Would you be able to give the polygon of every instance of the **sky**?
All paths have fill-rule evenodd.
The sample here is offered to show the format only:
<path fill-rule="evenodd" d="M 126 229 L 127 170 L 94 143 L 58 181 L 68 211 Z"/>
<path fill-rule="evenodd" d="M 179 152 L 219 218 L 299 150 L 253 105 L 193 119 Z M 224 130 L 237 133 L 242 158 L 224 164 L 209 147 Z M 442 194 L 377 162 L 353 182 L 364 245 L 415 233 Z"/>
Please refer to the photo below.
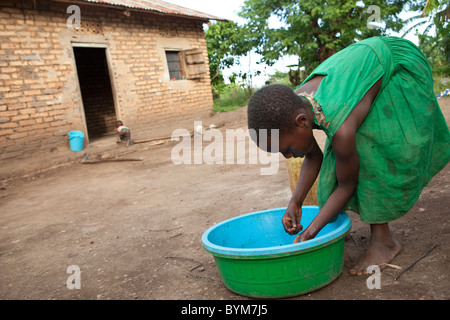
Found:
<path fill-rule="evenodd" d="M 202 12 L 237 22 L 239 24 L 243 24 L 245 21 L 237 15 L 245 0 L 164 0 L 164 1 Z M 269 76 L 277 71 L 287 72 L 289 70 L 288 65 L 297 64 L 297 57 L 287 57 L 281 58 L 273 67 L 268 67 L 261 64 L 256 64 L 259 60 L 259 56 L 253 53 L 249 56 L 240 58 L 241 64 L 223 71 L 225 79 L 234 72 L 239 73 L 239 71 L 250 73 L 261 71 L 261 75 L 252 79 L 252 87 L 262 87 Z M 412 34 L 413 32 L 406 38 L 417 44 L 417 37 Z M 410 12 L 400 15 L 404 18 L 413 16 L 415 14 Z M 272 24 L 276 24 L 278 21 L 272 21 Z M 397 34 L 391 34 L 393 35 L 402 36 Z"/>

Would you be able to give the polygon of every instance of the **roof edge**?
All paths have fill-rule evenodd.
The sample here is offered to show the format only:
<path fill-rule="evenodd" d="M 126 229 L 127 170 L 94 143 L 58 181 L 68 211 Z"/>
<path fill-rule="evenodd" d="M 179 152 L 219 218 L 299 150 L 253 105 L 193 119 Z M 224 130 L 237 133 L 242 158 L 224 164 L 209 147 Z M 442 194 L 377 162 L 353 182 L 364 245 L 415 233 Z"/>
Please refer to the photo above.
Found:
<path fill-rule="evenodd" d="M 230 21 L 227 19 L 223 18 L 201 12 L 159 0 L 150 0 L 148 1 L 136 0 L 67 0 L 53 0 L 51 1 L 75 4 L 80 4 L 112 8 L 128 10 L 146 13 L 146 12 L 151 13 L 170 16 L 187 18 L 204 21 L 216 20 L 219 21 Z"/>

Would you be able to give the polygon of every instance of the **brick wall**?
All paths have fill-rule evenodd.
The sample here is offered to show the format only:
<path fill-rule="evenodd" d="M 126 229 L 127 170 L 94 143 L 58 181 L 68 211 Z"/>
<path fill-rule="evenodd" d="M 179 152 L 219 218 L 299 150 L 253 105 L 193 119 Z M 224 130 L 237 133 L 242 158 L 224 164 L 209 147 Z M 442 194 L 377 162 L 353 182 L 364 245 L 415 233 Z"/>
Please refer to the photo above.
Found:
<path fill-rule="evenodd" d="M 91 46 L 104 48 L 110 74 L 115 116 L 131 127 L 147 127 L 155 120 L 167 119 L 212 109 L 212 98 L 209 79 L 206 45 L 201 21 L 177 17 L 171 17 L 148 13 L 132 12 L 128 14 L 123 10 L 80 4 L 82 29 L 78 30 L 68 28 L 67 21 L 71 14 L 65 11 L 70 4 L 43 0 L 36 1 L 26 0 L 20 2 L 7 0 L 0 2 L 0 160 L 28 157 L 36 153 L 67 149 L 67 133 L 73 130 L 90 131 L 86 124 L 86 117 L 91 118 L 83 106 L 74 56 L 73 45 Z M 201 79 L 170 81 L 165 54 L 165 50 L 185 50 L 195 48 L 203 49 L 206 74 Z M 104 122 L 110 123 L 111 117 Z"/>

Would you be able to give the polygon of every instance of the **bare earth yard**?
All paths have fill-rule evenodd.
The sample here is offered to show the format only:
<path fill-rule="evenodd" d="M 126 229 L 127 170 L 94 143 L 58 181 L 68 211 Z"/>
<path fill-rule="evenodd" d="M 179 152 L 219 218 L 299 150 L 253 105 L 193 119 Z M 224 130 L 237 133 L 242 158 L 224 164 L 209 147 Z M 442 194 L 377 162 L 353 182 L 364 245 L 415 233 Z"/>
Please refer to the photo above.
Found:
<path fill-rule="evenodd" d="M 260 175 L 261 164 L 210 165 L 206 164 L 174 165 L 171 159 L 171 151 L 178 142 L 166 141 L 160 145 L 137 144 L 127 149 L 124 145 L 116 145 L 113 135 L 92 142 L 83 152 L 62 152 L 2 164 L 0 174 L 0 249 L 0 299 L 151 299 L 156 300 L 167 299 L 230 300 L 246 298 L 229 291 L 224 287 L 212 256 L 202 248 L 201 237 L 205 230 L 217 223 L 234 216 L 265 209 L 286 206 L 291 196 L 285 162 L 280 155 L 278 173 L 274 175 Z M 405 268 L 425 253 L 434 244 L 438 244 L 428 255 L 394 282 L 399 270 L 387 267 L 381 274 L 381 289 L 367 289 L 366 278 L 347 275 L 348 271 L 362 255 L 369 240 L 369 227 L 360 221 L 358 215 L 352 213 L 352 239 L 345 241 L 344 268 L 340 276 L 328 286 L 308 294 L 291 299 L 450 299 L 450 294 L 450 227 L 449 223 L 450 203 L 450 165 L 446 166 L 429 184 L 408 214 L 391 224 L 394 233 L 403 246 L 400 254 L 391 263 Z M 134 130 L 134 138 L 139 139 L 170 135 L 175 128 L 193 130 L 194 120 L 202 120 L 205 126 L 212 124 L 219 125 L 222 132 L 227 128 L 246 128 L 246 107 L 232 112 L 189 119 L 179 122 L 155 124 L 150 130 Z M 137 162 L 118 162 L 94 164 L 81 164 L 81 156 L 85 151 L 92 157 L 103 154 L 118 154 L 123 156 L 144 159 Z M 69 289 L 66 284 L 68 278 L 67 267 L 77 265 L 81 272 L 80 289 Z M 445 116 L 450 122 L 450 98 L 439 100 Z"/>

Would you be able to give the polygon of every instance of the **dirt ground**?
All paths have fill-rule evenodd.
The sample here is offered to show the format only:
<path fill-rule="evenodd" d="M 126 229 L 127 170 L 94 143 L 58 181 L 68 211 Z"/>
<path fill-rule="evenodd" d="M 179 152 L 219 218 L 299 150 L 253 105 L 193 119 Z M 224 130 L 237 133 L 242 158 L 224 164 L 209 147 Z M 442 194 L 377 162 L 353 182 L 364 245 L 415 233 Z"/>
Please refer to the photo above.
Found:
<path fill-rule="evenodd" d="M 224 287 L 212 256 L 202 248 L 201 236 L 211 226 L 226 219 L 254 211 L 286 206 L 291 195 L 285 161 L 280 157 L 278 174 L 272 175 L 260 175 L 261 164 L 216 164 L 174 165 L 171 159 L 171 151 L 178 142 L 167 141 L 159 145 L 137 144 L 129 148 L 116 144 L 113 135 L 91 142 L 82 152 L 60 151 L 27 159 L 2 164 L 0 174 L 0 299 L 148 299 L 157 300 L 164 299 L 233 300 L 246 298 L 229 291 Z M 448 221 L 450 210 L 450 165 L 446 166 L 427 186 L 417 202 L 407 215 L 391 223 L 394 234 L 402 244 L 402 251 L 391 263 L 405 268 L 423 255 L 434 244 L 438 244 L 429 254 L 395 281 L 400 271 L 389 267 L 381 272 L 381 289 L 368 289 L 365 277 L 349 276 L 348 272 L 363 253 L 369 239 L 369 229 L 356 214 L 350 213 L 352 220 L 352 237 L 345 242 L 344 267 L 340 276 L 330 284 L 314 292 L 291 299 L 450 299 L 450 277 L 449 266 L 450 227 Z M 235 111 L 214 115 L 206 114 L 201 118 L 186 118 L 182 121 L 157 123 L 148 130 L 133 130 L 134 138 L 149 138 L 169 134 L 176 128 L 194 129 L 194 120 L 202 120 L 204 125 L 223 125 L 222 132 L 227 128 L 246 128 L 246 107 Z M 91 156 L 110 154 L 143 159 L 143 161 L 90 164 L 81 164 L 81 156 L 85 151 Z M 69 289 L 65 283 L 70 275 L 66 270 L 73 265 L 79 266 L 81 289 Z M 450 97 L 438 100 L 446 117 L 450 121 Z"/>

